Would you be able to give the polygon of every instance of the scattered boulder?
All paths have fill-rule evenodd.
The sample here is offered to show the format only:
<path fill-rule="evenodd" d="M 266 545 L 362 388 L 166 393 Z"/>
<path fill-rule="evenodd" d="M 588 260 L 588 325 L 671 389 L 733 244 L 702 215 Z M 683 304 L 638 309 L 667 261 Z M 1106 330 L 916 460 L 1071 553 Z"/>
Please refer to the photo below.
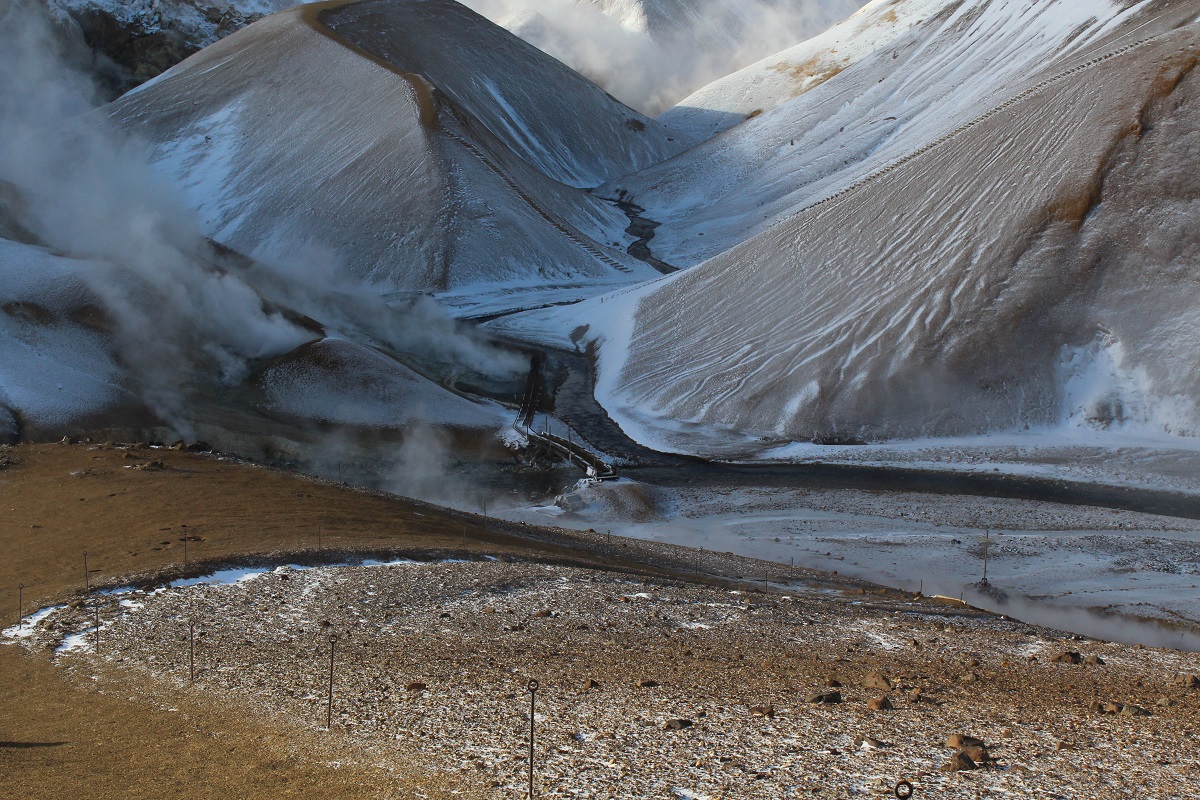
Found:
<path fill-rule="evenodd" d="M 755 716 L 769 718 L 773 718 L 775 715 L 775 708 L 771 705 L 758 705 L 750 708 L 750 713 Z"/>
<path fill-rule="evenodd" d="M 406 691 L 411 692 L 420 692 L 427 689 L 427 684 L 420 681 L 416 681 L 409 683 L 406 687 Z"/>
<path fill-rule="evenodd" d="M 1178 677 L 1176 683 L 1180 686 L 1187 689 L 1193 689 L 1200 688 L 1200 676 L 1193 674 L 1186 674 Z"/>
<path fill-rule="evenodd" d="M 951 749 L 960 750 L 971 747 L 982 747 L 985 743 L 982 739 L 965 734 L 957 733 L 948 737 L 945 743 L 945 747 Z"/>
<path fill-rule="evenodd" d="M 842 688 L 842 683 L 834 677 L 828 677 L 825 683 L 826 687 L 831 688 Z"/>
<path fill-rule="evenodd" d="M 1085 657 L 1083 664 L 1091 666 L 1102 666 L 1106 663 L 1099 655 L 1092 654 Z"/>
<path fill-rule="evenodd" d="M 600 683 L 593 679 L 588 679 L 583 686 L 583 691 L 596 690 L 600 689 L 601 687 Z"/>
<path fill-rule="evenodd" d="M 863 681 L 864 688 L 877 689 L 884 692 L 892 691 L 893 687 L 892 682 L 886 677 L 878 672 L 871 672 Z"/>
<path fill-rule="evenodd" d="M 1049 660 L 1053 663 L 1060 663 L 1079 664 L 1083 663 L 1083 657 L 1079 652 L 1071 651 L 1066 651 L 1057 655 L 1056 655 Z"/>
<path fill-rule="evenodd" d="M 978 765 L 990 764 L 993 760 L 988 751 L 984 745 L 977 745 L 965 747 L 960 751 L 967 756 Z"/>
<path fill-rule="evenodd" d="M 943 771 L 951 772 L 975 770 L 979 768 L 978 764 L 974 761 L 964 752 L 959 751 L 952 755 L 947 764 L 942 767 Z"/>
<path fill-rule="evenodd" d="M 833 690 L 828 690 L 815 693 L 808 697 L 808 702 L 816 704 L 837 704 L 842 702 L 842 697 L 839 691 Z"/>
<path fill-rule="evenodd" d="M 893 710 L 894 707 L 890 700 L 886 695 L 868 700 L 867 706 L 869 710 L 876 711 L 886 711 Z"/>
<path fill-rule="evenodd" d="M 1124 704 L 1120 713 L 1122 716 L 1133 717 L 1145 717 L 1152 716 L 1150 712 L 1142 707 L 1131 704 Z"/>
<path fill-rule="evenodd" d="M 680 719 L 670 719 L 663 723 L 663 730 L 681 730 L 692 727 L 693 723 L 691 720 L 679 718 Z"/>
<path fill-rule="evenodd" d="M 1101 712 L 1105 714 L 1119 714 L 1122 710 L 1122 705 L 1111 701 L 1103 704 Z"/>
<path fill-rule="evenodd" d="M 639 688 L 653 688 L 659 686 L 658 682 L 652 679 L 642 679 L 637 682 L 636 686 Z"/>

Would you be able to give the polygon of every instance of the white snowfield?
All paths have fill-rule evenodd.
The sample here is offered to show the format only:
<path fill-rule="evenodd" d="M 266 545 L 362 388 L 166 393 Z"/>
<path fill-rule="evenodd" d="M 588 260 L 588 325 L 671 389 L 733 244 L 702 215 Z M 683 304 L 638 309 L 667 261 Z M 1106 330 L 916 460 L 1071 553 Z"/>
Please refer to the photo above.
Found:
<path fill-rule="evenodd" d="M 1186 110 L 1200 94 L 1196 75 L 1198 2 L 1158 4 L 967 2 L 932 24 L 938 35 L 912 40 L 898 67 L 882 70 L 869 58 L 797 100 L 719 137 L 712 150 L 683 156 L 721 182 L 737 162 L 744 174 L 708 191 L 727 191 L 726 207 L 770 203 L 770 176 L 792 190 L 799 180 L 785 169 L 795 106 L 806 110 L 810 130 L 841 123 L 854 95 L 881 117 L 897 116 L 872 142 L 859 170 L 829 168 L 838 177 L 808 198 L 814 204 L 699 266 L 571 315 L 589 321 L 602 344 L 598 398 L 625 430 L 647 444 L 701 454 L 718 452 L 733 439 L 846 441 L 958 435 L 1062 425 L 1136 426 L 1183 436 L 1200 432 L 1198 353 L 1200 329 L 1195 281 L 1197 241 L 1188 224 L 1200 186 L 1178 163 L 1200 134 L 1200 122 Z M 1024 60 L 1032 45 L 1074 25 L 1078 33 L 1069 54 Z M 929 109 L 916 131 L 903 115 L 913 105 Z M 820 148 L 800 150 L 794 161 L 823 157 Z M 1015 76 L 1005 65 L 1014 58 L 1024 64 Z M 682 197 L 687 185 L 661 182 Z"/>
<path fill-rule="evenodd" d="M 110 106 L 110 115 L 153 145 L 158 168 L 176 181 L 213 239 L 275 264 L 336 256 L 341 277 L 378 292 L 445 290 L 464 285 L 593 280 L 604 286 L 653 276 L 655 270 L 623 253 L 628 221 L 619 210 L 578 189 L 647 165 L 680 149 L 665 127 L 626 108 L 554 60 L 450 0 L 317 5 L 281 12 L 222 40 Z"/>

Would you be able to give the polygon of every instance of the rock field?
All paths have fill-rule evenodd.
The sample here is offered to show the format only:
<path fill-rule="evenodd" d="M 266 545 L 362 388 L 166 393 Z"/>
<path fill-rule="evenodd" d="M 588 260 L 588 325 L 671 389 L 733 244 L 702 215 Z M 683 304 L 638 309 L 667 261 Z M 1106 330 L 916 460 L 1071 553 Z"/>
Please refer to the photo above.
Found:
<path fill-rule="evenodd" d="M 453 779 L 467 797 L 522 797 L 528 782 L 529 680 L 537 680 L 535 775 L 538 797 L 647 797 L 710 798 L 887 797 L 908 780 L 919 798 L 1195 798 L 1199 655 L 1090 641 L 895 592 L 774 584 L 768 590 L 634 579 L 621 573 L 503 560 L 403 562 L 369 566 L 281 567 L 232 582 L 100 595 L 100 654 L 95 653 L 94 607 L 77 603 L 49 615 L 19 640 L 31 648 L 60 648 L 55 661 L 81 679 L 100 672 L 135 684 L 163 706 L 182 691 L 289 726 L 326 727 L 331 638 L 335 636 L 332 736 L 351 741 L 371 763 L 418 762 Z M 189 622 L 194 623 L 195 684 L 189 683 Z"/>

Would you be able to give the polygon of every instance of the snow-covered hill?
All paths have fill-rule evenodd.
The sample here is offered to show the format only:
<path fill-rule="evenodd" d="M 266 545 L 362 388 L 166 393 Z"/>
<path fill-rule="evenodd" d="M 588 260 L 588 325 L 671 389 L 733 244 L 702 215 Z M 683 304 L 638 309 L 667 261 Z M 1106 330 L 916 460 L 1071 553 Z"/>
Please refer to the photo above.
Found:
<path fill-rule="evenodd" d="M 1192 109 L 1200 96 L 1196 73 L 1200 3 L 1096 3 L 963 2 L 929 28 L 917 26 L 885 70 L 870 58 L 806 95 L 727 133 L 704 158 L 690 153 L 692 176 L 704 168 L 743 216 L 770 214 L 774 198 L 792 195 L 795 206 L 829 197 L 686 272 L 591 307 L 595 331 L 604 339 L 598 395 L 610 413 L 640 440 L 694 452 L 710 451 L 731 438 L 837 441 L 948 435 L 1060 425 L 1129 426 L 1184 435 L 1200 434 L 1200 374 L 1192 357 L 1200 346 L 1200 301 L 1194 280 L 1200 243 L 1189 223 L 1200 188 L 1190 168 L 1200 128 Z M 654 169 L 655 185 L 702 208 L 693 195 L 703 181 Z M 785 168 L 792 130 L 808 180 Z M 810 114 L 806 129 L 790 129 L 792 105 Z"/>
<path fill-rule="evenodd" d="M 375 293 L 448 290 L 465 285 L 620 283 L 654 275 L 653 269 L 623 253 L 628 221 L 621 212 L 578 188 L 660 161 L 681 147 L 664 126 L 627 109 L 554 60 L 450 0 L 313 5 L 276 14 L 221 41 L 111 106 L 108 113 L 152 144 L 158 168 L 178 184 L 212 238 L 265 261 L 307 270 L 316 261 L 338 278 Z"/>
<path fill-rule="evenodd" d="M 690 266 L 722 252 L 937 139 L 1052 74 L 1186 18 L 1190 12 L 1177 4 L 1162 9 L 1157 2 L 1118 4 L 1103 0 L 1055 0 L 1034 4 L 1021 0 L 959 3 L 942 0 L 903 0 L 897 3 L 872 3 L 843 28 L 859 33 L 847 49 L 856 59 L 840 73 L 805 93 L 745 120 L 745 106 L 766 107 L 780 84 L 763 79 L 767 74 L 789 83 L 791 66 L 811 57 L 811 44 L 765 61 L 702 92 L 703 103 L 668 116 L 688 126 L 734 114 L 744 122 L 663 164 L 603 187 L 603 195 L 628 198 L 646 209 L 644 215 L 662 224 L 653 243 L 654 256 L 679 267 Z M 892 35 L 902 30 L 886 47 L 862 54 L 878 43 L 880 30 Z"/>
<path fill-rule="evenodd" d="M 466 4 L 572 67 L 631 106 L 655 115 L 700 87 L 761 58 L 816 35 L 857 10 L 863 0 L 492 0 L 466 0 Z"/>

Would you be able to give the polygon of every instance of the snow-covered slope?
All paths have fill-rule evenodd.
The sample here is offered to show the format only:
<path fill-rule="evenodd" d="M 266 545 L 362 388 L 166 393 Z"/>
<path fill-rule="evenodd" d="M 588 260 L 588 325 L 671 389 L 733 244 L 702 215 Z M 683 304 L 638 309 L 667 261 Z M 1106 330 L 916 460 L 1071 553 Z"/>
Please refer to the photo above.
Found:
<path fill-rule="evenodd" d="M 940 0 L 875 0 L 828 30 L 702 87 L 662 114 L 660 118 L 697 140 L 707 139 L 745 120 L 752 114 L 760 114 L 808 91 L 897 39 L 906 32 L 945 9 L 958 4 Z"/>
<path fill-rule="evenodd" d="M 680 150 L 665 126 L 613 101 L 591 82 L 453 0 L 360 0 L 334 6 L 319 15 L 319 22 L 399 70 L 420 75 L 449 100 L 455 111 L 466 116 L 469 124 L 480 124 L 544 175 L 571 186 L 588 187 L 653 164 Z"/>
<path fill-rule="evenodd" d="M 935 89 L 962 110 L 958 96 L 1013 98 L 972 121 L 951 115 L 932 131 L 905 138 L 909 125 L 886 126 L 875 147 L 898 157 L 900 141 L 921 145 L 883 171 L 693 269 L 592 307 L 593 333 L 604 337 L 598 396 L 616 419 L 640 440 L 700 453 L 729 435 L 828 441 L 958 434 L 1054 425 L 1137 426 L 1183 435 L 1200 434 L 1200 373 L 1193 357 L 1200 347 L 1200 239 L 1190 223 L 1200 191 L 1195 164 L 1200 148 L 1200 77 L 1196 75 L 1199 3 L 1193 1 L 1113 7 L 1117 38 L 1080 52 L 1077 35 L 1071 57 L 1051 58 L 1039 70 L 1024 46 L 992 71 L 1014 60 L 1025 65 L 1006 87 Z M 1010 2 L 964 3 L 940 27 L 975 29 L 1007 6 L 1011 45 L 1042 41 L 1041 23 Z M 957 71 L 945 50 L 941 75 L 920 70 L 900 72 L 873 102 L 891 101 L 887 114 L 922 89 L 983 72 Z M 958 45 L 958 62 L 972 64 L 983 30 Z M 930 50 L 940 39 L 912 42 L 913 53 Z"/>
<path fill-rule="evenodd" d="M 96 265 L 61 257 L 42 248 L 0 238 L 0 351 L 0 442 L 15 435 L 30 437 L 49 434 L 101 416 L 119 406 L 138 406 L 138 401 L 125 387 L 121 368 L 113 354 L 109 335 L 111 324 L 102 309 L 102 302 L 79 277 L 82 271 L 96 269 Z"/>
<path fill-rule="evenodd" d="M 721 252 L 937 139 L 1050 75 L 1185 19 L 1190 12 L 1178 3 L 1114 3 L 1109 0 L 983 1 L 902 0 L 872 3 L 846 24 L 846 50 L 856 61 L 815 88 L 758 115 L 674 159 L 603 188 L 605 195 L 628 197 L 647 210 L 644 215 L 662 224 L 653 243 L 654 255 L 676 266 L 690 266 Z M 695 125 L 706 116 L 719 122 L 730 113 L 744 120 L 748 109 L 770 108 L 769 96 L 793 81 L 791 71 L 813 57 L 808 44 L 716 84 L 690 117 Z M 885 47 L 864 56 L 863 51 L 901 30 Z M 796 86 L 804 85 L 805 67 Z"/>
<path fill-rule="evenodd" d="M 507 425 L 511 414 L 499 405 L 476 403 L 449 392 L 400 363 L 372 349 L 345 339 L 326 339 L 305 345 L 263 367 L 253 379 L 262 395 L 256 404 L 266 412 L 306 421 L 370 427 L 398 428 L 425 425 L 496 429 Z"/>
<path fill-rule="evenodd" d="M 465 4 L 565 63 L 633 107 L 656 115 L 703 85 L 823 31 L 853 13 L 863 0 L 578 0 L 465 0 Z"/>
<path fill-rule="evenodd" d="M 330 3 L 281 12 L 220 41 L 109 107 L 109 114 L 152 144 L 158 167 L 178 184 L 210 235 L 226 245 L 274 263 L 335 261 L 338 275 L 378 292 L 433 291 L 484 283 L 591 281 L 610 285 L 656 274 L 621 250 L 628 220 L 615 208 L 576 188 L 652 163 L 679 148 L 665 127 L 625 108 L 551 58 L 449 0 L 372 2 Z"/>

